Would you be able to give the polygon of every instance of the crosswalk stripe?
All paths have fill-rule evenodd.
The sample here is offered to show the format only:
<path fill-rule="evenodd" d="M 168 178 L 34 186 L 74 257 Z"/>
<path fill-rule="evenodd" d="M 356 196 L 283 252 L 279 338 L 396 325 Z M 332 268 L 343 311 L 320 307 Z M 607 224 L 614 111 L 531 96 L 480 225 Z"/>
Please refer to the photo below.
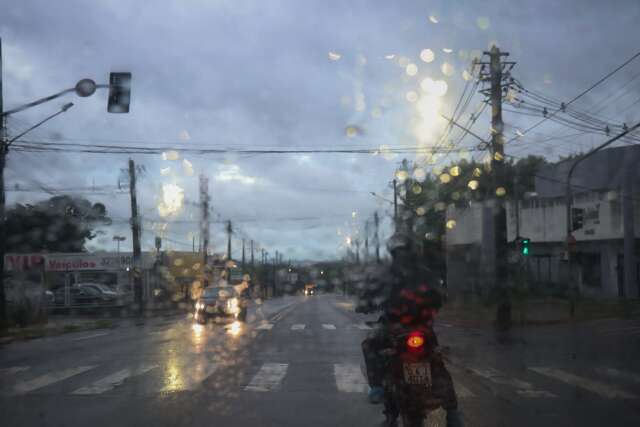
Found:
<path fill-rule="evenodd" d="M 260 330 L 270 330 L 273 328 L 274 324 L 272 323 L 264 323 L 260 325 L 255 329 Z"/>
<path fill-rule="evenodd" d="M 81 395 L 85 395 L 100 394 L 113 389 L 121 384 L 130 377 L 138 376 L 158 367 L 158 365 L 144 365 L 134 369 L 127 368 L 116 372 L 94 382 L 88 386 L 82 387 L 72 392 L 72 394 Z"/>
<path fill-rule="evenodd" d="M 370 330 L 373 329 L 369 326 L 365 324 L 354 324 L 353 326 L 358 329 L 363 330 Z"/>
<path fill-rule="evenodd" d="M 491 368 L 481 369 L 476 369 L 470 368 L 469 370 L 476 375 L 486 379 L 496 384 L 514 387 L 519 395 L 532 398 L 553 398 L 558 397 L 554 394 L 543 390 L 536 390 L 533 385 L 525 381 L 515 378 L 511 378 L 498 371 Z"/>
<path fill-rule="evenodd" d="M 357 393 L 366 392 L 368 389 L 368 384 L 358 364 L 334 364 L 334 374 L 337 388 L 340 392 Z"/>
<path fill-rule="evenodd" d="M 640 375 L 630 372 L 617 370 L 619 369 L 604 367 L 596 367 L 596 372 L 616 378 L 631 381 L 631 382 L 640 383 Z"/>
<path fill-rule="evenodd" d="M 30 392 L 43 387 L 48 386 L 71 377 L 95 368 L 98 365 L 89 365 L 87 366 L 80 366 L 61 370 L 54 372 L 48 373 L 33 379 L 19 383 L 14 386 L 14 394 L 22 394 Z"/>
<path fill-rule="evenodd" d="M 336 326 L 332 324 L 322 324 L 322 326 L 324 329 L 331 330 L 336 330 Z"/>
<path fill-rule="evenodd" d="M 102 336 L 108 335 L 111 333 L 109 332 L 101 332 L 103 333 L 98 333 L 84 336 L 73 338 L 72 341 L 79 341 L 94 338 Z"/>
<path fill-rule="evenodd" d="M 305 324 L 294 324 L 291 326 L 291 330 L 304 330 L 305 328 Z"/>
<path fill-rule="evenodd" d="M 26 371 L 30 369 L 28 366 L 16 366 L 12 367 L 4 368 L 0 369 L 0 375 L 4 376 L 7 375 L 12 375 L 16 374 L 20 372 Z"/>
<path fill-rule="evenodd" d="M 274 390 L 278 388 L 282 380 L 285 376 L 288 368 L 288 364 L 276 363 L 264 363 L 260 369 L 245 388 L 246 391 L 266 392 Z"/>
<path fill-rule="evenodd" d="M 582 388 L 606 398 L 618 398 L 635 399 L 637 396 L 604 383 L 592 380 L 569 373 L 559 369 L 548 367 L 530 367 L 529 370 L 537 373 L 563 382 L 574 386 Z"/>
<path fill-rule="evenodd" d="M 193 390 L 217 370 L 217 366 L 215 363 L 202 359 L 183 367 L 174 370 L 169 366 L 165 374 L 164 385 L 160 391 L 164 392 L 189 391 Z"/>

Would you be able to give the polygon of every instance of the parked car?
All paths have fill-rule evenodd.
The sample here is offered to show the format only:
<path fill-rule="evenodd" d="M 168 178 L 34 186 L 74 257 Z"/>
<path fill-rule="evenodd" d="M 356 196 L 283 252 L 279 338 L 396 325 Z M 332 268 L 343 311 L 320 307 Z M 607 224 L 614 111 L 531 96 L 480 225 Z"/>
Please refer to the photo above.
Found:
<path fill-rule="evenodd" d="M 237 319 L 242 321 L 246 320 L 248 300 L 245 292 L 237 292 L 235 288 L 231 286 L 225 286 L 223 287 L 209 287 L 204 289 L 200 297 L 196 302 L 195 309 L 195 320 L 200 323 L 206 323 L 209 318 L 225 317 Z"/>
<path fill-rule="evenodd" d="M 106 305 L 115 304 L 117 301 L 117 295 L 114 293 L 106 293 L 93 286 L 82 286 L 74 285 L 69 288 L 70 298 L 70 304 L 74 306 L 101 305 Z M 59 287 L 54 292 L 54 297 L 55 305 L 61 306 L 65 304 L 65 287 Z"/>
<path fill-rule="evenodd" d="M 120 294 L 107 285 L 99 283 L 89 282 L 85 283 L 80 283 L 76 284 L 77 287 L 84 288 L 90 288 L 94 289 L 104 295 L 104 296 L 117 298 Z"/>

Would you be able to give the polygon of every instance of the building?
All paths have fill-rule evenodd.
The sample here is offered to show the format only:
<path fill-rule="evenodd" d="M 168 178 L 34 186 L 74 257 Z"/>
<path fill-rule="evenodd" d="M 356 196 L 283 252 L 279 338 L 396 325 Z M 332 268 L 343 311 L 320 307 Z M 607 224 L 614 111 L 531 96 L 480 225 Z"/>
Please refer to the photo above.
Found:
<path fill-rule="evenodd" d="M 574 283 L 582 295 L 607 298 L 622 297 L 636 298 L 639 294 L 638 238 L 640 231 L 640 147 L 628 146 L 603 150 L 586 159 L 577 166 L 572 177 L 572 200 L 569 214 L 573 232 L 568 246 L 567 219 L 567 177 L 574 160 L 568 160 L 545 166 L 535 177 L 535 192 L 531 197 L 517 202 L 507 202 L 507 229 L 509 242 L 514 242 L 517 236 L 530 239 L 530 254 L 524 257 L 512 251 L 509 262 L 523 273 L 527 284 L 542 291 L 553 292 L 567 290 L 569 283 Z M 449 208 L 447 216 L 456 221 L 456 226 L 447 232 L 448 284 L 454 289 L 478 291 L 490 286 L 493 279 L 493 209 L 489 203 L 473 204 L 466 209 Z M 625 230 L 627 234 L 627 252 L 630 269 L 629 277 L 625 278 Z M 572 256 L 570 263 L 567 249 L 571 249 Z"/>

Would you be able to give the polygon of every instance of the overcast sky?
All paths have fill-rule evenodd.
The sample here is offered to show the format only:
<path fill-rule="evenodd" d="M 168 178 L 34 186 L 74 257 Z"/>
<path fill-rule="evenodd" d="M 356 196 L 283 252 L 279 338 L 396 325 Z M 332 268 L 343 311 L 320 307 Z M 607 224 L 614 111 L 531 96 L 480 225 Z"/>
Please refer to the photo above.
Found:
<path fill-rule="evenodd" d="M 426 133 L 416 130 L 422 116 L 408 92 L 422 95 L 420 82 L 427 77 L 446 82 L 448 90 L 439 102 L 438 110 L 450 115 L 467 82 L 462 76 L 473 55 L 495 43 L 517 63 L 512 74 L 526 87 L 563 100 L 572 98 L 637 52 L 640 38 L 640 1 L 620 0 L 405 1 L 207 0 L 143 1 L 46 1 L 21 0 L 5 3 L 0 19 L 3 54 L 5 109 L 71 87 L 84 76 L 106 84 L 110 70 L 133 72 L 131 113 L 119 115 L 106 113 L 106 91 L 87 98 L 70 97 L 15 115 L 8 123 L 11 136 L 55 111 L 65 102 L 75 102 L 71 110 L 24 137 L 24 141 L 175 148 L 166 155 L 132 155 L 147 171 L 139 182 L 139 203 L 144 217 L 143 250 L 153 248 L 154 222 L 167 224 L 165 247 L 188 251 L 198 228 L 198 174 L 208 176 L 214 221 L 234 220 L 234 256 L 239 257 L 239 239 L 247 237 L 273 253 L 277 249 L 292 259 L 327 259 L 344 255 L 346 237 L 364 233 L 364 223 L 377 209 L 384 218 L 382 236 L 388 236 L 390 204 L 370 191 L 391 199 L 389 183 L 402 156 L 359 154 L 197 154 L 181 152 L 180 148 L 305 149 L 412 147 L 436 144 L 446 122 L 433 119 Z M 130 247 L 128 193 L 113 190 L 129 156 L 125 154 L 39 153 L 12 151 L 6 172 L 9 203 L 42 200 L 49 194 L 17 191 L 22 189 L 112 186 L 106 195 L 82 191 L 82 196 L 105 203 L 114 224 L 103 238 L 88 245 L 93 249 L 114 248 L 113 234 L 128 236 L 123 248 Z M 633 63 L 576 104 L 587 111 L 616 96 L 598 115 L 633 124 L 640 118 L 639 110 L 627 108 L 640 96 L 640 80 L 629 81 L 640 72 L 640 63 Z M 553 159 L 604 140 L 600 135 L 544 142 L 546 138 L 576 132 L 547 122 L 505 150 L 512 155 L 541 154 Z M 185 204 L 171 215 L 159 208 L 164 185 L 173 184 L 184 190 Z M 505 112 L 506 134 L 512 136 L 535 118 Z M 211 229 L 213 250 L 221 253 L 227 245 L 222 223 L 216 222 Z M 489 115 L 477 120 L 474 131 L 487 139 L 489 135 Z M 463 120 L 482 103 L 482 95 L 474 96 Z M 419 56 L 424 49 L 432 49 L 434 60 L 427 64 Z M 430 167 L 439 167 L 458 157 L 453 154 Z M 478 143 L 468 136 L 460 146 L 473 147 Z M 418 73 L 409 76 L 406 64 L 416 64 Z"/>

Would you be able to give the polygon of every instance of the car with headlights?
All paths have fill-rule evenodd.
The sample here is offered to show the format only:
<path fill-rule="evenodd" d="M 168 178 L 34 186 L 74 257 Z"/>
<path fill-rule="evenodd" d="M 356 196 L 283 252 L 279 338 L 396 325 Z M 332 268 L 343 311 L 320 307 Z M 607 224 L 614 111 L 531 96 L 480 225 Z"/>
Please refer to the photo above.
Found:
<path fill-rule="evenodd" d="M 203 324 L 212 318 L 230 318 L 242 321 L 246 320 L 248 302 L 244 292 L 239 292 L 232 286 L 220 286 L 218 287 L 211 287 L 205 288 L 195 304 L 195 320 L 199 323 Z"/>

